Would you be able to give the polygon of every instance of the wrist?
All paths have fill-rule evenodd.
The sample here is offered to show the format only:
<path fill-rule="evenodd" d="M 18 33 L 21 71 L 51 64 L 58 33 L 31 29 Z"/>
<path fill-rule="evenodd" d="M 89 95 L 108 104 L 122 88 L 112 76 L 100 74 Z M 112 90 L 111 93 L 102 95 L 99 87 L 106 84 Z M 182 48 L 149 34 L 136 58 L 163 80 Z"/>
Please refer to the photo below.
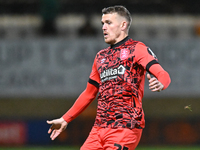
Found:
<path fill-rule="evenodd" d="M 62 122 L 63 123 L 67 125 L 69 123 L 62 117 L 60 118 Z"/>

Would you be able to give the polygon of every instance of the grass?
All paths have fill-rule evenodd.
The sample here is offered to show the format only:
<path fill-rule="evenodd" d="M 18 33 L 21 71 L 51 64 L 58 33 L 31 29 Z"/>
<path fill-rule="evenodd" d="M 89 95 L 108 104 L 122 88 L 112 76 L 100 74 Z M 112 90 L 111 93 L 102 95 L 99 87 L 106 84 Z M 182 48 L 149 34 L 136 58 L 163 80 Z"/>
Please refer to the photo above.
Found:
<path fill-rule="evenodd" d="M 0 150 L 79 150 L 79 147 L 75 147 L 61 146 L 36 146 L 34 147 L 0 147 Z M 200 146 L 198 147 L 197 145 L 196 147 L 194 146 L 188 147 L 190 146 L 184 146 L 180 147 L 176 146 L 149 146 L 144 147 L 140 146 L 141 147 L 136 148 L 136 150 L 200 150 Z"/>

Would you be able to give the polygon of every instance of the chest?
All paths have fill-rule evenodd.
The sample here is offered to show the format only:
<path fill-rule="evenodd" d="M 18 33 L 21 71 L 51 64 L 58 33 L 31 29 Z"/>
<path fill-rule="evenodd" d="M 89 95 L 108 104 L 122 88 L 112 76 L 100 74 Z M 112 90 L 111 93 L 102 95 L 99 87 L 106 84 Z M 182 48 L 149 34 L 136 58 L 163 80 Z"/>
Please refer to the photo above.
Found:
<path fill-rule="evenodd" d="M 112 72 L 116 72 L 116 69 L 120 66 L 122 66 L 128 69 L 129 68 L 135 63 L 134 54 L 134 50 L 133 50 L 129 48 L 124 48 L 120 49 L 116 49 L 112 50 L 113 49 L 108 49 L 104 51 L 97 56 L 97 68 L 100 74 L 102 71 L 110 69 L 114 71 Z"/>
<path fill-rule="evenodd" d="M 97 56 L 97 69 L 100 76 L 102 82 L 103 82 L 114 79 L 117 81 L 119 80 L 120 81 L 125 79 L 125 77 L 129 76 L 129 77 L 135 72 L 134 69 L 137 65 L 134 58 L 134 50 L 132 49 L 127 48 L 123 48 L 121 49 L 112 50 L 108 49 L 108 50 L 101 53 Z"/>

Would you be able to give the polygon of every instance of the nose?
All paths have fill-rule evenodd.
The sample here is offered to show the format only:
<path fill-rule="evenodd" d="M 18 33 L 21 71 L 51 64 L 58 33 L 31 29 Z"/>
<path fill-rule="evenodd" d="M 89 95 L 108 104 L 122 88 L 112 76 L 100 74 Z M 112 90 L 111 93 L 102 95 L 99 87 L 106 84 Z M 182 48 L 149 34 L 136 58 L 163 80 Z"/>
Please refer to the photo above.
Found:
<path fill-rule="evenodd" d="M 104 23 L 102 26 L 102 30 L 105 30 L 106 29 L 106 25 Z"/>

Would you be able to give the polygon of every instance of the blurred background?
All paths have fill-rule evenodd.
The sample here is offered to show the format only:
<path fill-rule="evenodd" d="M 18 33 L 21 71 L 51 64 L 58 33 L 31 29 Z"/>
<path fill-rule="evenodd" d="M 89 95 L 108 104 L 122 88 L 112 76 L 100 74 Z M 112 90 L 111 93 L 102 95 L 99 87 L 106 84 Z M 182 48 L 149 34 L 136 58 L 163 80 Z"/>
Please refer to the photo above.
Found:
<path fill-rule="evenodd" d="M 59 136 L 55 141 L 51 141 L 47 132 L 49 125 L 45 124 L 47 119 L 52 119 L 61 117 L 72 105 L 81 92 L 85 89 L 89 76 L 94 58 L 98 51 L 108 46 L 103 39 L 101 27 L 101 10 L 105 7 L 113 5 L 124 5 L 131 12 L 133 20 L 129 36 L 135 40 L 143 41 L 157 56 L 160 63 L 170 74 L 172 82 L 168 89 L 160 93 L 152 93 L 148 88 L 148 84 L 146 84 L 143 105 L 146 117 L 146 124 L 141 141 L 139 145 L 182 145 L 186 146 L 195 145 L 200 145 L 200 122 L 199 118 L 200 114 L 200 59 L 200 4 L 199 0 L 192 0 L 188 1 L 178 0 L 114 0 L 105 0 L 107 1 L 96 0 L 0 0 L 0 146 L 43 145 L 82 145 L 88 134 L 94 122 L 97 104 L 96 100 L 77 118 L 69 124 L 68 129 Z"/>

